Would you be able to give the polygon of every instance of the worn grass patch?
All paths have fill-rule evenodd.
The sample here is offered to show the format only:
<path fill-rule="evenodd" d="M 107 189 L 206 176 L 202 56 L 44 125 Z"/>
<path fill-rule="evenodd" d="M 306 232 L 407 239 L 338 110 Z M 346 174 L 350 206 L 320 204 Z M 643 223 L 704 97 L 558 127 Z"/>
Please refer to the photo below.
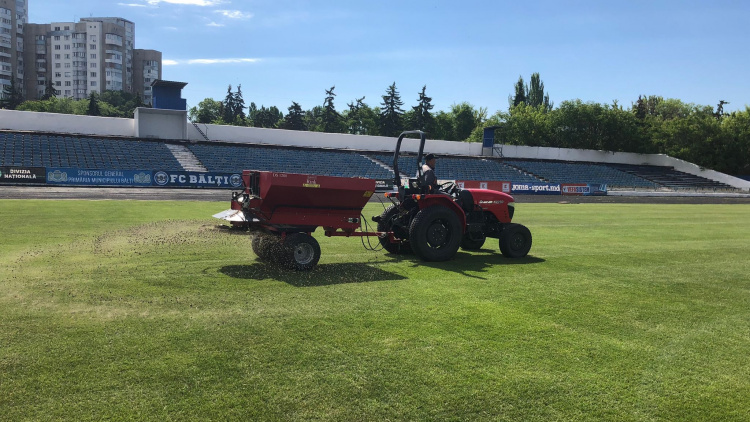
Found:
<path fill-rule="evenodd" d="M 207 216 L 226 208 L 226 203 L 105 201 L 8 201 L 0 201 L 0 419 L 6 420 L 230 420 L 749 420 L 750 408 L 750 205 L 518 204 L 516 219 L 530 228 L 535 240 L 529 258 L 505 260 L 491 238 L 479 253 L 460 252 L 453 262 L 423 264 L 412 257 L 365 251 L 357 239 L 317 237 L 324 252 L 318 267 L 309 273 L 288 272 L 256 261 L 247 236 L 228 233 Z M 370 204 L 367 214 L 378 214 L 383 208 Z"/>

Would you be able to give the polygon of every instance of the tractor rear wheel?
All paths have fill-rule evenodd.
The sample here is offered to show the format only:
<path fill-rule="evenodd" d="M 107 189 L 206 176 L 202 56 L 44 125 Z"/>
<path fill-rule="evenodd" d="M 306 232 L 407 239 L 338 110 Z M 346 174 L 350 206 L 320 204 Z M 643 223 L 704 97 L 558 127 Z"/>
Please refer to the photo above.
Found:
<path fill-rule="evenodd" d="M 383 212 L 377 225 L 377 232 L 389 232 L 394 230 L 394 219 L 399 215 L 399 207 L 395 205 L 392 205 Z M 403 254 L 411 252 L 411 245 L 407 242 L 395 243 L 391 243 L 388 234 L 379 236 L 380 245 L 388 252 L 394 254 Z M 402 239 L 406 237 L 407 233 L 399 227 L 399 231 L 404 231 L 404 233 L 394 233 L 397 237 Z"/>
<path fill-rule="evenodd" d="M 411 223 L 409 235 L 412 250 L 422 259 L 426 261 L 445 261 L 454 257 L 459 247 L 463 233 L 459 218 L 453 210 L 439 205 L 429 207 L 420 211 Z"/>
<path fill-rule="evenodd" d="M 461 248 L 465 250 L 479 250 L 485 244 L 486 236 L 482 233 L 473 233 L 467 232 L 463 237 L 461 241 Z"/>
<path fill-rule="evenodd" d="M 312 269 L 319 261 L 321 254 L 321 250 L 319 244 L 315 238 L 305 233 L 296 233 L 287 235 L 281 248 L 281 252 L 280 261 L 283 265 L 295 270 L 304 271 Z"/>
<path fill-rule="evenodd" d="M 502 231 L 499 238 L 499 245 L 501 252 L 505 257 L 512 258 L 521 258 L 526 256 L 530 250 L 532 243 L 532 237 L 528 228 L 520 224 L 506 224 Z"/>

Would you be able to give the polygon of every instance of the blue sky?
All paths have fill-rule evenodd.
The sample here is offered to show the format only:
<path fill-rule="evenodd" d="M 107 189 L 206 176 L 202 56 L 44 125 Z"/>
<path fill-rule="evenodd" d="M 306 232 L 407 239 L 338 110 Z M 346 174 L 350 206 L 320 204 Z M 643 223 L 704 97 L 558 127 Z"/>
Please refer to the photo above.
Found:
<path fill-rule="evenodd" d="M 163 79 L 189 82 L 182 95 L 192 107 L 205 98 L 224 99 L 228 85 L 241 85 L 246 104 L 275 105 L 284 113 L 294 100 L 306 110 L 323 103 L 327 88 L 336 85 L 335 105 L 341 112 L 347 103 L 363 96 L 370 106 L 379 105 L 387 87 L 395 81 L 406 108 L 414 105 L 424 84 L 436 110 L 448 110 L 452 104 L 466 101 L 491 113 L 508 108 L 508 98 L 519 75 L 527 82 L 531 73 L 538 71 L 554 104 L 573 99 L 630 106 L 640 94 L 657 95 L 703 105 L 716 105 L 719 100 L 730 101 L 725 110 L 743 109 L 750 104 L 750 2 L 744 0 L 678 1 L 508 1 L 372 0 L 366 1 L 242 0 L 72 0 L 29 0 L 30 22 L 75 21 L 83 17 L 116 16 L 136 23 L 136 47 L 163 51 Z"/>

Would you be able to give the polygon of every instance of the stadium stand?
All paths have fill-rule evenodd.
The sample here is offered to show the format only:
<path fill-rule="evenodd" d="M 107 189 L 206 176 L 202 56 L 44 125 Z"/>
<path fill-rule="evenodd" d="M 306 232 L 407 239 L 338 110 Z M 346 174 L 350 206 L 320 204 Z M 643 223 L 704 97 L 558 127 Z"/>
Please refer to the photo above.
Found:
<path fill-rule="evenodd" d="M 137 140 L 133 139 L 105 139 L 89 137 L 20 133 L 0 132 L 0 163 L 5 166 L 54 167 L 69 167 L 85 169 L 146 170 L 154 169 L 181 170 L 182 168 L 163 142 Z"/>
<path fill-rule="evenodd" d="M 510 181 L 516 183 L 580 183 L 603 184 L 616 189 L 735 190 L 731 186 L 701 177 L 678 171 L 671 167 L 504 158 L 494 159 L 454 156 L 440 156 L 438 162 L 438 177 L 445 180 L 483 180 Z M 87 136 L 0 131 L 0 165 L 34 167 L 129 170 L 159 170 L 176 171 L 185 170 L 164 141 L 126 138 L 103 138 Z M 392 154 L 308 148 L 204 142 L 182 143 L 208 171 L 234 173 L 247 169 L 301 173 L 348 177 L 363 177 L 385 180 L 393 179 Z M 399 170 L 402 175 L 413 177 L 417 171 L 416 155 L 402 155 L 399 159 Z"/>
<path fill-rule="evenodd" d="M 245 169 L 299 173 L 348 177 L 364 177 L 376 179 L 390 179 L 394 176 L 392 170 L 388 169 L 360 154 L 353 152 L 321 150 L 254 146 L 231 146 L 201 143 L 187 146 L 209 171 L 222 172 L 237 172 Z"/>
<path fill-rule="evenodd" d="M 655 182 L 660 186 L 678 190 L 690 189 L 688 190 L 735 190 L 731 186 L 715 181 L 679 171 L 669 167 L 617 164 L 610 164 L 610 166 L 624 172 Z"/>
<path fill-rule="evenodd" d="M 601 164 L 542 161 L 506 159 L 506 163 L 536 176 L 548 183 L 582 183 L 605 184 L 609 187 L 624 188 L 640 188 L 655 189 L 659 187 L 657 183 L 637 175 L 621 171 L 609 165 Z"/>

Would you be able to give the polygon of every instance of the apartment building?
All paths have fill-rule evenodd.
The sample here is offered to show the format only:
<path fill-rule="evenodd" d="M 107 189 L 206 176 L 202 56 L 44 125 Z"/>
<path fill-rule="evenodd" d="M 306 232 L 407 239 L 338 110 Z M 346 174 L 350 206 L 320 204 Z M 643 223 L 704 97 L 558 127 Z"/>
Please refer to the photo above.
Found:
<path fill-rule="evenodd" d="M 88 97 L 89 93 L 110 90 L 123 91 L 141 95 L 146 103 L 150 103 L 150 93 L 145 99 L 150 80 L 161 78 L 161 53 L 154 50 L 135 50 L 135 24 L 125 19 L 112 17 L 98 18 L 82 18 L 79 22 L 55 22 L 48 24 L 26 24 L 23 41 L 25 54 L 25 65 L 24 94 L 26 99 L 37 99 L 42 97 L 50 83 L 58 97 L 81 99 Z M 144 68 L 148 68 L 150 72 L 144 74 Z"/>
<path fill-rule="evenodd" d="M 28 0 L 0 0 L 0 94 L 5 86 L 11 84 L 11 79 L 16 78 L 16 86 L 20 88 L 23 84 L 24 74 L 24 29 L 28 19 Z"/>

